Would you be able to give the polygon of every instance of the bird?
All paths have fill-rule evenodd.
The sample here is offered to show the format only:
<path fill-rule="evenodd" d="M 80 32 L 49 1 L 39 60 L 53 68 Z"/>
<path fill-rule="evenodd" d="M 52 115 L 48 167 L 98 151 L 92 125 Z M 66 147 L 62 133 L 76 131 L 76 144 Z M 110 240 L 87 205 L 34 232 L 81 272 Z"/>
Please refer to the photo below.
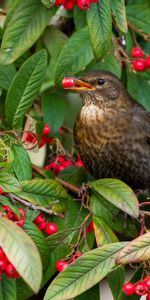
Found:
<path fill-rule="evenodd" d="M 83 105 L 76 119 L 73 131 L 74 142 L 77 149 L 86 168 L 95 179 L 108 178 L 115 178 L 121 180 L 135 190 L 140 189 L 144 190 L 150 188 L 150 113 L 144 107 L 131 97 L 119 78 L 110 72 L 103 70 L 98 71 L 92 71 L 80 77 L 65 77 L 62 82 L 64 88 L 72 91 L 79 92 L 83 98 Z"/>

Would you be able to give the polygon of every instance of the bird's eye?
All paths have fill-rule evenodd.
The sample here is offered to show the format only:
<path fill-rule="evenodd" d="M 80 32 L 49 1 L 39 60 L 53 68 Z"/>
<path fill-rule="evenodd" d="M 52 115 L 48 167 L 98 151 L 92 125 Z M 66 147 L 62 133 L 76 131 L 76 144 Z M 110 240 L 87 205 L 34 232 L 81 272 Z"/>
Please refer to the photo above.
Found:
<path fill-rule="evenodd" d="M 101 79 L 103 78 L 99 79 L 98 78 L 97 83 L 99 85 L 103 85 L 105 83 L 105 79 Z"/>

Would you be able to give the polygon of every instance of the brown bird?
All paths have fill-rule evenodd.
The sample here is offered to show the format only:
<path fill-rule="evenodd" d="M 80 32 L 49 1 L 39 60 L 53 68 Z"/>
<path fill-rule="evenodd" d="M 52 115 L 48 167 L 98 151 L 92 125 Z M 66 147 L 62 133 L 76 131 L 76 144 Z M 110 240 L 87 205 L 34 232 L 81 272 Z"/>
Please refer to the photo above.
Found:
<path fill-rule="evenodd" d="M 83 106 L 77 118 L 74 128 L 74 137 L 75 145 L 78 150 L 83 161 L 87 169 L 96 179 L 103 178 L 118 178 L 125 182 L 134 189 L 143 189 L 150 188 L 150 113 L 148 112 L 130 96 L 120 80 L 114 75 L 107 71 L 95 71 L 79 78 L 64 78 L 63 83 L 64 88 L 81 93 L 83 97 Z"/>

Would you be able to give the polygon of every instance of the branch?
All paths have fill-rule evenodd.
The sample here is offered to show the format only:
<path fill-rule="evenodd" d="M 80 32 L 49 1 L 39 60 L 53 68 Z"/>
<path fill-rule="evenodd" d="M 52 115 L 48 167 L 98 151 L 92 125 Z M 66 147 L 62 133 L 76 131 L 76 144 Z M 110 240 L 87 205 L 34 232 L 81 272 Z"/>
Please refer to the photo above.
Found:
<path fill-rule="evenodd" d="M 8 193 L 8 198 L 13 202 L 18 202 L 29 208 L 29 209 L 41 212 L 43 212 L 49 215 L 54 215 L 59 216 L 62 214 L 58 214 L 53 211 L 53 210 L 45 208 L 41 206 L 36 205 L 25 200 L 11 193 Z"/>

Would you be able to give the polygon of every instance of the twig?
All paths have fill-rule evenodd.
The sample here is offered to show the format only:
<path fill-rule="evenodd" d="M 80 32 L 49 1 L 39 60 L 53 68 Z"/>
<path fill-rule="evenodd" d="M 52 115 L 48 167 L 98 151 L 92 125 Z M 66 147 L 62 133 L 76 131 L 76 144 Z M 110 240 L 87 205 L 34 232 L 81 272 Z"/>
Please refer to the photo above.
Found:
<path fill-rule="evenodd" d="M 150 41 L 150 34 L 146 34 L 140 29 L 134 26 L 132 23 L 128 22 L 128 26 L 136 32 L 143 37 L 143 39 L 147 40 L 145 41 Z"/>
<path fill-rule="evenodd" d="M 139 207 L 146 206 L 146 205 L 150 205 L 150 202 L 141 202 L 139 205 Z"/>
<path fill-rule="evenodd" d="M 77 187 L 61 179 L 57 177 L 55 178 L 57 182 L 59 182 L 62 186 L 63 184 L 63 188 L 64 187 L 76 194 L 79 195 L 80 190 L 81 189 Z"/>
<path fill-rule="evenodd" d="M 53 215 L 60 216 L 60 214 L 55 213 L 53 210 L 45 208 L 41 206 L 38 206 L 23 199 L 11 193 L 8 193 L 8 198 L 13 202 L 15 201 L 20 203 L 32 210 L 43 212 L 49 215 Z"/>

